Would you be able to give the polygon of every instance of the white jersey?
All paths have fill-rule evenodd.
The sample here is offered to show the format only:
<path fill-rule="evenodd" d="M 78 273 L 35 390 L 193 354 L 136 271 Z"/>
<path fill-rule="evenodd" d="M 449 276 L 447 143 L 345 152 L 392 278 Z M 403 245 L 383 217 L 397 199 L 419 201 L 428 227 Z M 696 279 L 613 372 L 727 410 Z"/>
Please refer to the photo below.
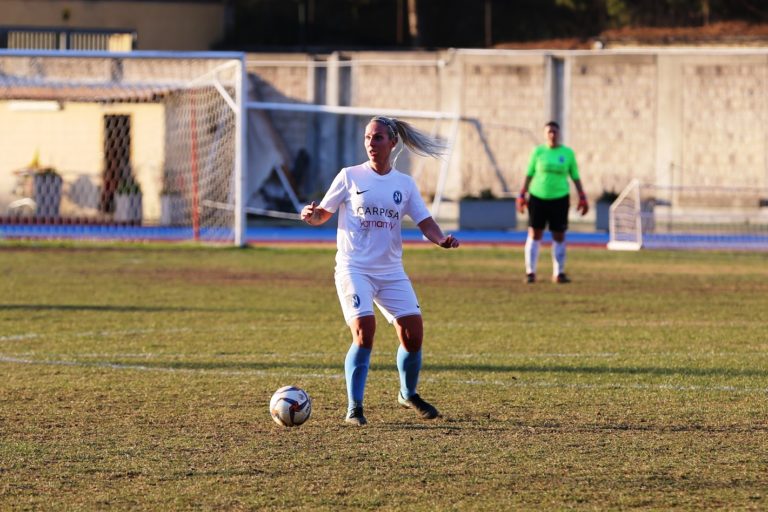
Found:
<path fill-rule="evenodd" d="M 428 218 L 430 214 L 412 177 L 394 169 L 382 176 L 375 172 L 367 162 L 359 165 L 342 169 L 337 175 L 319 206 L 330 212 L 339 211 L 337 237 L 336 273 L 361 272 L 369 274 L 385 274 L 402 271 L 402 244 L 401 227 L 403 218 L 406 214 L 417 224 Z"/>

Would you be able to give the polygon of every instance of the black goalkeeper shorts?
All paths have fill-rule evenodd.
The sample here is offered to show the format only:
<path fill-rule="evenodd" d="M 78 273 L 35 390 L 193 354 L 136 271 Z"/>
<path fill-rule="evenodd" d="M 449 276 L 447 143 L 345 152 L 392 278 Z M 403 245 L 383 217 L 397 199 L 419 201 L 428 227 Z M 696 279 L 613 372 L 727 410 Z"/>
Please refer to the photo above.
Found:
<path fill-rule="evenodd" d="M 529 217 L 528 223 L 529 227 L 542 230 L 549 226 L 549 230 L 555 232 L 565 232 L 568 227 L 568 213 L 570 205 L 570 197 L 566 196 L 554 199 L 541 199 L 530 194 L 528 203 Z"/>

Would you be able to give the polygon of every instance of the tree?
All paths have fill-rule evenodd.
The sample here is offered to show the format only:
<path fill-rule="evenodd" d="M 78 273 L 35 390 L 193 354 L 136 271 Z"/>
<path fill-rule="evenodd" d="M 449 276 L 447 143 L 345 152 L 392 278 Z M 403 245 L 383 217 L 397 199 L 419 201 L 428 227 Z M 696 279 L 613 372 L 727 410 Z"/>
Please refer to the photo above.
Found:
<path fill-rule="evenodd" d="M 417 0 L 408 0 L 408 23 L 410 40 L 412 45 L 419 46 L 421 41 L 420 40 L 419 21 L 417 4 Z"/>

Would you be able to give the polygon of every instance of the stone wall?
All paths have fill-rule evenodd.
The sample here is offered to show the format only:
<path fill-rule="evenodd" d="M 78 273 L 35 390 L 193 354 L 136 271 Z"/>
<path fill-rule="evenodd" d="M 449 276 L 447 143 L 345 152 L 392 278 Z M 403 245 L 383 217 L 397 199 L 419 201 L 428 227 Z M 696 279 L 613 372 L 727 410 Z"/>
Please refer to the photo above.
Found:
<path fill-rule="evenodd" d="M 468 120 L 461 125 L 459 151 L 455 170 L 460 173 L 459 195 L 474 195 L 485 189 L 490 189 L 495 195 L 508 195 L 518 190 L 523 182 L 530 152 L 535 145 L 539 143 L 540 128 L 548 118 L 546 113 L 548 108 L 546 60 L 540 55 L 518 55 L 514 57 L 481 53 L 460 56 L 462 83 L 459 93 L 461 100 L 461 112 Z"/>
<path fill-rule="evenodd" d="M 250 55 L 247 61 L 251 99 L 265 102 L 310 104 L 316 101 L 314 87 L 314 61 L 310 56 L 291 54 Z M 311 122 L 310 116 L 290 113 L 272 111 L 267 113 L 284 145 L 295 158 L 299 150 L 307 148 Z"/>
<path fill-rule="evenodd" d="M 759 183 L 763 187 L 768 186 L 767 136 L 766 125 L 768 118 L 768 56 L 736 59 L 730 58 L 712 58 L 697 62 L 680 61 L 680 66 L 684 85 L 681 89 L 682 115 L 682 148 L 680 161 L 669 178 L 673 185 L 699 185 L 752 187 Z"/>
<path fill-rule="evenodd" d="M 543 141 L 543 124 L 552 118 L 561 122 L 565 143 L 575 149 L 586 191 L 594 200 L 603 190 L 621 191 L 632 179 L 668 185 L 724 185 L 768 188 L 768 50 L 683 50 L 604 51 L 566 51 L 454 50 L 441 52 L 332 54 L 327 67 L 307 69 L 306 63 L 298 63 L 293 72 L 262 67 L 250 70 L 288 101 L 308 101 L 343 106 L 438 111 L 460 115 L 443 192 L 450 201 L 488 189 L 499 195 L 512 195 L 520 188 L 531 149 Z M 330 181 L 339 167 L 366 158 L 362 150 L 362 128 L 367 116 L 343 116 L 348 120 L 323 131 L 316 123 L 313 127 L 326 135 L 305 146 L 315 161 L 328 163 L 319 172 L 317 188 Z M 426 197 L 435 194 L 442 163 L 402 155 L 397 166 L 416 175 Z M 413 124 L 451 139 L 452 122 L 415 119 Z M 337 139 L 331 144 L 334 158 L 325 157 L 329 137 Z M 287 136 L 302 137 L 295 125 Z M 330 97 L 324 83 L 333 84 Z"/>
<path fill-rule="evenodd" d="M 654 56 L 579 56 L 571 60 L 570 71 L 569 110 L 565 126 L 567 142 L 576 151 L 585 184 L 593 196 L 601 190 L 613 190 L 620 192 L 626 185 L 630 177 L 651 182 L 655 179 L 655 127 L 657 103 L 656 98 L 656 69 Z"/>

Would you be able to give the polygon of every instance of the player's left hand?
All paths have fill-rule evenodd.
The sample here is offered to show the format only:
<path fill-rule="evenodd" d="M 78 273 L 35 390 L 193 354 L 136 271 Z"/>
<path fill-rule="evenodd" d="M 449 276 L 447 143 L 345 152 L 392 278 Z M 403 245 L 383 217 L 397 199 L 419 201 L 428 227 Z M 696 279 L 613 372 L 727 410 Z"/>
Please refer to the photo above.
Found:
<path fill-rule="evenodd" d="M 589 205 L 585 196 L 583 196 L 579 198 L 579 199 L 577 207 L 577 211 L 581 213 L 582 216 L 586 215 L 589 210 Z"/>
<path fill-rule="evenodd" d="M 452 235 L 449 234 L 439 241 L 439 246 L 447 249 L 454 248 L 458 248 L 460 244 L 458 239 L 457 239 Z"/>

